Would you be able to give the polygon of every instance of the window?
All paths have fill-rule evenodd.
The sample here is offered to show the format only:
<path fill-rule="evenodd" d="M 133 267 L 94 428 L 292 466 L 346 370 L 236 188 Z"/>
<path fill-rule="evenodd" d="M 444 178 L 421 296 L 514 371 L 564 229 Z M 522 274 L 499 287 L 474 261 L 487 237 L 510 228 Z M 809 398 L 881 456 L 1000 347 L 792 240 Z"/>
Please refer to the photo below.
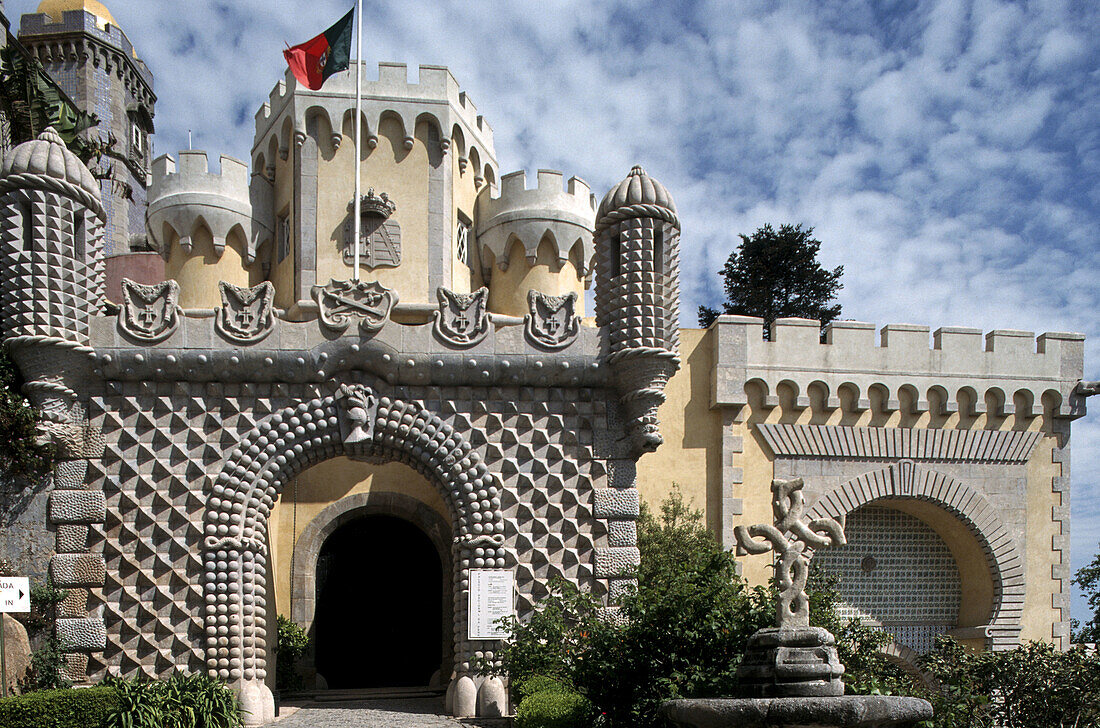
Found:
<path fill-rule="evenodd" d="M 145 133 L 136 122 L 132 124 L 132 132 L 131 147 L 132 155 L 135 159 L 144 160 L 145 156 Z"/>
<path fill-rule="evenodd" d="M 281 262 L 290 255 L 291 243 L 291 232 L 289 218 L 289 214 L 278 216 L 277 223 L 277 231 L 278 247 L 277 262 Z"/>
<path fill-rule="evenodd" d="M 471 265 L 469 235 L 471 222 L 459 211 L 456 235 L 456 253 L 458 260 L 468 267 Z"/>

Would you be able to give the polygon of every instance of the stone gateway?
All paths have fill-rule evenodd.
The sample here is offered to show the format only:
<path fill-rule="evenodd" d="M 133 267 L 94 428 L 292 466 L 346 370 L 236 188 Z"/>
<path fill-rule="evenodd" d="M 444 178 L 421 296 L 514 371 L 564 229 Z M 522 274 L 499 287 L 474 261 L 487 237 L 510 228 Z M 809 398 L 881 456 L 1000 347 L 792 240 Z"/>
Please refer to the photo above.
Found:
<path fill-rule="evenodd" d="M 472 578 L 514 583 L 514 610 L 522 620 L 545 595 L 551 577 L 565 578 L 612 604 L 639 560 L 635 524 L 641 501 L 657 505 L 677 482 L 729 548 L 738 526 L 772 521 L 772 480 L 803 479 L 799 499 L 810 522 L 847 521 L 847 544 L 819 557 L 840 575 L 845 608 L 892 634 L 891 655 L 904 664 L 944 632 L 980 649 L 1005 649 L 1026 638 L 1068 643 L 1069 423 L 1084 414 L 1082 335 L 866 324 L 779 320 L 766 341 L 761 320 L 723 315 L 706 331 L 679 328 L 681 223 L 670 191 L 637 166 L 598 201 L 584 181 L 547 170 L 499 175 L 491 128 L 445 67 L 423 66 L 413 84 L 404 65 L 365 70 L 363 181 L 369 191 L 361 240 L 352 240 L 354 69 L 312 92 L 287 75 L 260 107 L 248 163 L 223 156 L 216 172 L 200 150 L 152 159 L 144 223 L 149 251 L 119 249 L 115 190 L 89 173 L 51 130 L 5 154 L 0 173 L 0 293 L 4 341 L 62 458 L 45 482 L 3 491 L 0 550 L 19 570 L 67 589 L 56 631 L 71 646 L 65 669 L 76 683 L 111 674 L 165 676 L 177 669 L 208 671 L 235 686 L 256 725 L 273 716 L 275 617 L 285 614 L 317 639 L 299 668 L 308 687 L 371 687 L 390 676 L 447 689 L 447 709 L 457 717 L 506 711 L 502 681 L 477 676 L 474 662 L 493 659 L 500 642 L 470 630 Z M 22 22 L 24 40 L 52 70 L 68 58 L 59 44 L 69 38 L 99 49 L 131 46 L 98 2 L 50 0 Z M 931 566 L 920 604 L 900 613 L 881 595 L 925 563 Z M 745 577 L 763 583 L 772 557 L 762 554 L 742 559 Z M 151 99 L 151 73 L 118 90 Z M 75 62 L 113 83 L 122 81 L 79 53 Z M 361 281 L 354 277 L 352 245 L 360 245 Z"/>

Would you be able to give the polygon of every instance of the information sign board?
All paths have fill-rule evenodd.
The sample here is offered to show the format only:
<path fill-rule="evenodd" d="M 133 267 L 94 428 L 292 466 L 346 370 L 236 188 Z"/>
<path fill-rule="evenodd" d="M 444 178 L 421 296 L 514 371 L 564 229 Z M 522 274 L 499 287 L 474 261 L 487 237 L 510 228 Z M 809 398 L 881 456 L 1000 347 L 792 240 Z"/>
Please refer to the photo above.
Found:
<path fill-rule="evenodd" d="M 514 615 L 514 576 L 512 571 L 503 569 L 471 569 L 470 574 L 468 639 L 499 639 L 509 636 L 496 622 L 501 618 Z"/>
<path fill-rule="evenodd" d="M 30 596 L 29 579 L 25 577 L 0 577 L 0 613 L 25 613 L 30 612 Z"/>

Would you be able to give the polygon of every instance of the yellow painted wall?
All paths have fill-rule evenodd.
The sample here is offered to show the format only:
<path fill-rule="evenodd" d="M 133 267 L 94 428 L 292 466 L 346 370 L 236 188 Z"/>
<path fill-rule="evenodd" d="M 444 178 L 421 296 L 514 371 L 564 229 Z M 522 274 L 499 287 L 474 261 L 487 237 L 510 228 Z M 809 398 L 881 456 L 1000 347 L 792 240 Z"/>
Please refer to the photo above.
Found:
<path fill-rule="evenodd" d="M 450 516 L 445 503 L 437 488 L 421 475 L 409 467 L 399 463 L 372 464 L 341 457 L 336 457 L 309 468 L 297 476 L 296 481 L 287 484 L 268 518 L 270 562 L 269 567 L 274 577 L 275 603 L 278 614 L 290 615 L 290 568 L 294 544 L 305 529 L 322 510 L 343 498 L 360 493 L 399 493 L 413 498 L 429 506 L 450 523 Z"/>
<path fill-rule="evenodd" d="M 459 260 L 456 247 L 452 245 L 452 289 L 460 293 L 467 293 L 483 286 L 479 253 L 474 232 L 476 228 L 475 208 L 478 191 L 474 183 L 475 169 L 468 163 L 463 173 L 459 159 L 463 153 L 459 151 L 457 139 L 453 138 L 449 157 L 452 179 L 452 208 L 451 212 L 452 244 L 455 240 L 454 234 L 458 231 L 459 210 L 472 222 L 469 238 L 469 267 Z M 488 189 L 483 183 L 482 190 Z"/>
<path fill-rule="evenodd" d="M 556 250 L 548 240 L 544 239 L 537 248 L 535 265 L 529 265 L 523 245 L 516 241 L 510 246 L 508 270 L 502 271 L 498 267 L 494 267 L 489 287 L 489 309 L 494 312 L 514 316 L 522 316 L 528 313 L 527 295 L 529 290 L 537 290 L 549 295 L 558 296 L 571 292 L 577 292 L 576 314 L 584 316 L 584 280 L 571 260 L 566 260 L 564 264 L 559 261 Z"/>
<path fill-rule="evenodd" d="M 295 261 L 294 246 L 298 243 L 292 237 L 290 254 L 282 260 L 278 260 L 279 250 L 279 239 L 278 220 L 285 215 L 289 221 L 292 232 L 295 227 L 293 204 L 294 181 L 293 154 L 288 154 L 287 160 L 283 160 L 279 154 L 275 152 L 274 157 L 275 170 L 274 201 L 275 219 L 271 222 L 274 233 L 272 248 L 272 263 L 270 271 L 270 277 L 276 290 L 275 305 L 286 310 L 296 303 L 297 297 L 294 289 L 295 275 Z"/>
<path fill-rule="evenodd" d="M 377 280 L 385 286 L 396 290 L 402 303 L 426 303 L 435 301 L 435 291 L 428 291 L 428 227 L 429 181 L 428 126 L 423 122 L 416 125 L 413 149 L 404 149 L 405 130 L 395 117 L 384 117 L 378 126 L 378 146 L 371 151 L 365 143 L 362 147 L 361 182 L 363 195 L 373 186 L 376 194 L 387 193 L 397 206 L 391 219 L 398 221 L 401 231 L 401 264 L 397 267 L 362 268 L 362 280 Z M 343 127 L 343 141 L 337 151 L 332 150 L 327 127 L 322 131 L 318 167 L 317 245 L 318 251 L 317 280 L 322 286 L 331 279 L 346 280 L 353 276 L 352 268 L 343 262 L 344 225 L 351 220 L 349 205 L 354 196 L 354 169 L 353 118 L 349 117 Z"/>
<path fill-rule="evenodd" d="M 721 462 L 721 420 L 719 412 L 709 408 L 709 382 L 713 367 L 713 346 L 708 332 L 696 329 L 681 330 L 681 370 L 670 379 L 666 391 L 666 401 L 659 409 L 658 414 L 665 443 L 654 452 L 643 455 L 638 463 L 638 486 L 641 498 L 654 513 L 659 513 L 661 502 L 666 498 L 674 482 L 678 485 L 686 502 L 707 514 L 708 527 L 717 530 L 718 507 L 708 507 L 720 500 Z"/>
<path fill-rule="evenodd" d="M 184 309 L 197 308 L 221 308 L 219 281 L 225 281 L 234 285 L 248 287 L 260 274 L 260 265 L 255 263 L 247 269 L 244 264 L 244 240 L 235 233 L 230 236 L 220 256 L 215 251 L 211 232 L 201 224 L 191 235 L 192 245 L 190 252 L 185 252 L 180 245 L 178 236 L 172 235 L 168 256 L 165 267 L 165 278 L 176 280 L 180 287 L 179 305 Z"/>

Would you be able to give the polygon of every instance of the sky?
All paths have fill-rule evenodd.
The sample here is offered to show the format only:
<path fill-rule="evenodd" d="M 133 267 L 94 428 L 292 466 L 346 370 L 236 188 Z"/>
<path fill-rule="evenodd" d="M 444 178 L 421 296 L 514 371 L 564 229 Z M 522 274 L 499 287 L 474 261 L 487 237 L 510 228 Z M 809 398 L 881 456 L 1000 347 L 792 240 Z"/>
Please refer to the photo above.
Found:
<path fill-rule="evenodd" d="M 369 0 L 364 11 L 364 60 L 406 62 L 414 79 L 418 64 L 448 66 L 494 129 L 500 172 L 554 168 L 587 180 L 600 195 L 638 163 L 671 190 L 682 219 L 683 325 L 694 326 L 696 307 L 721 301 L 719 269 L 740 238 L 765 223 L 801 223 L 814 227 L 825 266 L 843 265 L 842 317 L 874 322 L 1086 333 L 1086 379 L 1100 379 L 1100 266 L 1096 241 L 1100 222 L 1100 2 L 1001 2 L 993 0 L 703 0 L 680 2 L 545 0 Z M 186 148 L 190 129 L 196 148 L 249 160 L 256 111 L 285 71 L 281 50 L 323 31 L 351 6 L 351 0 L 106 0 L 109 7 L 155 75 L 157 154 Z M 1073 423 L 1072 561 L 1075 570 L 1091 561 L 1100 540 L 1100 413 Z M 36 0 L 7 0 L 6 13 L 14 20 L 37 5 Z M 1074 596 L 1074 617 L 1088 617 L 1080 594 Z"/>

